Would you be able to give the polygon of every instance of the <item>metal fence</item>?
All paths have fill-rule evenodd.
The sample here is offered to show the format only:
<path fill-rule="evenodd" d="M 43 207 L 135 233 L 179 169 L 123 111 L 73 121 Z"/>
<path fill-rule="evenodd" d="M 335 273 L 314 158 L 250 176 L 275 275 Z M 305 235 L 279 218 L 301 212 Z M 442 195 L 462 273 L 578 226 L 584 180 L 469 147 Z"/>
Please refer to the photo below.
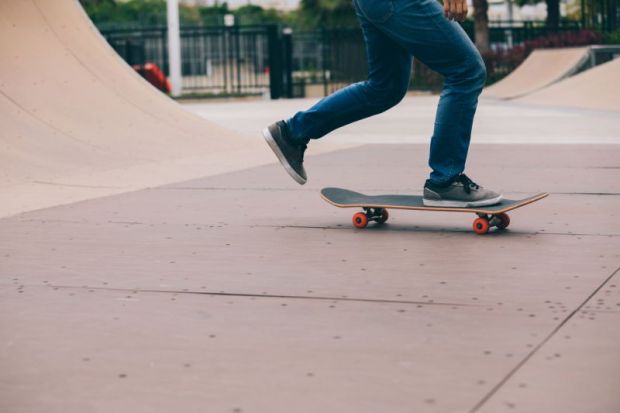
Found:
<path fill-rule="evenodd" d="M 570 32 L 574 32 L 580 30 L 582 26 L 580 22 L 574 21 L 562 21 L 560 25 L 556 28 L 549 28 L 544 21 L 513 21 L 507 20 L 505 21 L 489 21 L 489 37 L 491 48 L 509 48 L 527 41 L 542 37 L 547 36 L 553 33 Z M 461 24 L 472 40 L 474 39 L 474 21 L 467 20 Z"/>
<path fill-rule="evenodd" d="M 581 22 L 582 26 L 609 33 L 620 29 L 620 0 L 580 0 Z"/>
<path fill-rule="evenodd" d="M 350 83 L 364 79 L 367 75 L 367 63 L 363 38 L 360 30 L 332 30 L 316 32 L 301 32 L 292 34 L 292 59 L 293 81 L 298 91 L 300 86 L 306 89 L 314 85 L 321 88 L 314 88 L 326 95 Z"/>
<path fill-rule="evenodd" d="M 269 63 L 270 54 L 269 49 L 270 35 L 274 30 L 268 26 L 206 27 L 182 28 L 181 33 L 181 42 L 183 87 L 184 93 L 235 94 L 258 94 L 268 92 L 270 85 Z M 114 49 L 131 65 L 149 62 L 157 64 L 168 76 L 167 33 L 165 27 L 151 29 L 102 31 L 103 35 Z"/>
<path fill-rule="evenodd" d="M 292 32 L 274 25 L 259 26 L 207 27 L 186 27 L 181 29 L 183 90 L 185 94 L 190 93 L 224 95 L 270 94 L 271 98 L 327 95 L 348 84 L 365 79 L 367 75 L 367 65 L 364 41 L 360 30 L 326 30 L 314 32 Z M 110 30 L 101 32 L 115 50 L 130 64 L 155 63 L 168 75 L 167 46 L 167 33 L 165 28 Z M 542 22 L 490 22 L 491 48 L 506 48 L 552 33 Z M 441 78 L 416 61 L 410 87 L 418 89 L 432 89 L 441 86 Z M 566 22 L 553 32 L 580 30 L 579 22 Z M 470 37 L 474 36 L 473 22 L 467 20 L 463 27 Z"/>
<path fill-rule="evenodd" d="M 240 94 L 261 94 L 269 92 L 272 97 L 300 97 L 305 95 L 307 87 L 320 86 L 322 94 L 327 94 L 349 82 L 366 76 L 366 64 L 363 41 L 359 30 L 346 30 L 294 33 L 271 26 L 198 27 L 187 27 L 180 30 L 181 41 L 183 88 L 184 93 L 191 93 L 223 95 Z M 103 36 L 129 65 L 139 65 L 149 62 L 158 65 L 165 74 L 169 74 L 167 50 L 167 30 L 163 28 L 108 30 L 102 31 Z"/>

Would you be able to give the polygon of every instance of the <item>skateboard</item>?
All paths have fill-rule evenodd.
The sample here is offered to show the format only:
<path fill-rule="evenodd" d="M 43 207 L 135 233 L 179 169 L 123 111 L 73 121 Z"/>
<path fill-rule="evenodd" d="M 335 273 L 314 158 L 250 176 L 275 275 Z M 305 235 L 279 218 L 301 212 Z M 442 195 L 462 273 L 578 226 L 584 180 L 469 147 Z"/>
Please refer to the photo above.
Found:
<path fill-rule="evenodd" d="M 486 234 L 492 226 L 501 230 L 508 227 L 511 222 L 507 212 L 524 206 L 540 200 L 548 196 L 548 193 L 541 193 L 522 199 L 504 199 L 499 203 L 494 205 L 481 207 L 428 207 L 423 205 L 422 196 L 416 195 L 379 195 L 371 196 L 340 188 L 322 188 L 321 197 L 330 204 L 343 208 L 361 207 L 364 211 L 355 213 L 352 218 L 353 226 L 361 229 L 366 227 L 371 220 L 381 225 L 389 219 L 388 208 L 393 209 L 474 213 L 478 216 L 473 223 L 473 231 L 480 235 Z"/>

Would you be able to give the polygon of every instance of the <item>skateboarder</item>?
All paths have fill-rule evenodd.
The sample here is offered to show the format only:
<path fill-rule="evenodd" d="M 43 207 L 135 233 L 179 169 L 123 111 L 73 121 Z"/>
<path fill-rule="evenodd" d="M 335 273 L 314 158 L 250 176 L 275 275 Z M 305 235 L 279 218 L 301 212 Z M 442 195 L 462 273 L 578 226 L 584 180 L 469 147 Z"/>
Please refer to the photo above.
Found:
<path fill-rule="evenodd" d="M 481 56 L 464 31 L 455 20 L 463 20 L 467 13 L 467 0 L 444 0 L 444 8 L 435 0 L 352 0 L 365 39 L 369 72 L 368 80 L 350 85 L 323 99 L 307 110 L 296 113 L 292 118 L 276 122 L 265 129 L 262 134 L 286 170 L 297 183 L 305 184 L 307 177 L 303 164 L 304 153 L 310 139 L 317 139 L 338 128 L 358 120 L 383 112 L 400 102 L 405 95 L 409 86 L 412 58 L 416 58 L 445 77 L 445 81 L 437 109 L 434 131 L 431 142 L 429 165 L 432 171 L 424 186 L 424 204 L 430 206 L 480 206 L 496 204 L 502 199 L 502 195 L 478 186 L 463 173 L 470 141 L 472 125 L 479 95 L 485 83 L 486 71 Z"/>

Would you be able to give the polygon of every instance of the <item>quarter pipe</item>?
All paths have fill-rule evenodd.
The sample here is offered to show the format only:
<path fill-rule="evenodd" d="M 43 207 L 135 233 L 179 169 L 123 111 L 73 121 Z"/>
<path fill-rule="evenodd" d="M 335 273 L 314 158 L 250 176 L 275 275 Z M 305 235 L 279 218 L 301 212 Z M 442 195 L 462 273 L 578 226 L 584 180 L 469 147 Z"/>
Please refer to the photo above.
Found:
<path fill-rule="evenodd" d="M 503 99 L 511 99 L 530 94 L 576 73 L 589 60 L 589 47 L 579 47 L 577 48 L 547 49 L 540 49 L 533 51 L 521 65 L 505 78 L 485 89 L 482 96 Z"/>
<path fill-rule="evenodd" d="M 274 160 L 259 140 L 251 141 L 193 115 L 152 87 L 123 62 L 97 31 L 77 1 L 33 0 L 3 0 L 0 4 L 0 113 L 0 166 L 0 187 L 4 197 L 0 207 L 0 217 L 30 210 L 223 172 Z"/>
<path fill-rule="evenodd" d="M 516 100 L 516 102 L 551 106 L 583 108 L 591 109 L 620 111 L 620 58 L 611 61 L 554 84 L 549 87 Z"/>

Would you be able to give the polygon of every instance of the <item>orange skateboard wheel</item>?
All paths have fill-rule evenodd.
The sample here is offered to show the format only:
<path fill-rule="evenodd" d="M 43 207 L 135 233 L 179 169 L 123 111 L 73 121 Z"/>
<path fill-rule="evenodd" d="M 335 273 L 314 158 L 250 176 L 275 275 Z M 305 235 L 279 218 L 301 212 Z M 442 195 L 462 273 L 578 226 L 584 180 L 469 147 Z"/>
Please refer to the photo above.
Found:
<path fill-rule="evenodd" d="M 482 235 L 486 234 L 489 230 L 490 225 L 489 224 L 488 220 L 485 218 L 480 218 L 482 217 L 475 219 L 473 223 L 473 231 L 477 234 Z"/>
<path fill-rule="evenodd" d="M 357 228 L 362 229 L 366 227 L 368 223 L 368 218 L 365 213 L 361 212 L 357 212 L 359 213 L 354 214 L 352 220 L 353 226 Z"/>

